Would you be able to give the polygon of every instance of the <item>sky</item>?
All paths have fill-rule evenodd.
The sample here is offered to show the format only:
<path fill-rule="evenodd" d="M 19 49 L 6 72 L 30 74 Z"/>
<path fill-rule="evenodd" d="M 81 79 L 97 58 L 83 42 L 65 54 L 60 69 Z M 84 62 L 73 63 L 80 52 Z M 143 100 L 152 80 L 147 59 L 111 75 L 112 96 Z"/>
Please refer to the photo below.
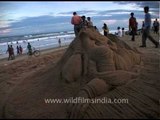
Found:
<path fill-rule="evenodd" d="M 7 36 L 21 35 L 39 33 L 57 32 L 64 31 L 73 30 L 73 24 L 72 26 L 70 22 L 71 20 L 72 14 L 75 10 L 80 16 L 84 15 L 87 17 L 89 16 L 93 22 L 94 25 L 101 29 L 101 26 L 102 28 L 104 21 L 108 26 L 110 30 L 116 30 L 118 26 L 123 27 L 128 27 L 128 21 L 131 12 L 134 12 L 135 16 L 137 20 L 140 27 L 143 20 L 144 20 L 144 16 L 143 7 L 147 5 L 148 6 L 150 7 L 150 12 L 152 16 L 152 19 L 159 18 L 159 11 L 160 2 L 158 1 L 143 1 L 139 2 L 133 1 L 124 1 L 126 2 L 120 1 L 121 2 L 115 1 L 86 1 L 71 1 L 73 2 L 65 1 L 57 1 L 53 2 L 49 1 L 48 2 L 44 1 L 33 1 L 35 2 L 29 1 L 0 1 L 0 37 Z"/>

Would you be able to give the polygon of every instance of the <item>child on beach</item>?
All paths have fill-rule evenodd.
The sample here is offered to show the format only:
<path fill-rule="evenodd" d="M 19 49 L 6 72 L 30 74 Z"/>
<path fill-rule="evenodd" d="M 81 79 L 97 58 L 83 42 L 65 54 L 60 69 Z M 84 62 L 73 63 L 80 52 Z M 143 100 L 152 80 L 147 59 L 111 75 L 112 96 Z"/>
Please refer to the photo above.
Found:
<path fill-rule="evenodd" d="M 118 32 L 117 30 L 117 36 L 122 37 L 122 35 L 121 28 L 119 27 L 117 27 Z"/>
<path fill-rule="evenodd" d="M 123 27 L 122 30 L 122 38 L 125 34 L 125 32 Z"/>

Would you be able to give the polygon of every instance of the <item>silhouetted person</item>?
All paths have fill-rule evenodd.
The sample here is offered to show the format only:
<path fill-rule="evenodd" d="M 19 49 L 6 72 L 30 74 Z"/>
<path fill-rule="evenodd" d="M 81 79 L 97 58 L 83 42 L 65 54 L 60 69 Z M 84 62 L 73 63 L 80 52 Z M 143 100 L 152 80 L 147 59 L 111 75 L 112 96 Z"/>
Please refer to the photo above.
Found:
<path fill-rule="evenodd" d="M 105 22 L 103 27 L 102 27 L 104 34 L 104 36 L 107 36 L 109 32 L 109 30 L 106 23 Z"/>
<path fill-rule="evenodd" d="M 125 34 L 124 28 L 122 28 L 122 36 L 126 35 Z"/>
<path fill-rule="evenodd" d="M 158 19 L 156 19 L 153 24 L 154 33 L 158 34 L 159 32 L 159 22 L 156 20 Z"/>
<path fill-rule="evenodd" d="M 145 24 L 144 26 L 144 21 L 142 21 L 142 30 L 144 30 Z"/>
<path fill-rule="evenodd" d="M 92 27 L 93 26 L 93 22 L 92 22 L 90 17 L 87 17 L 87 23 L 88 27 Z"/>
<path fill-rule="evenodd" d="M 27 46 L 28 52 L 29 53 L 27 54 L 32 55 L 32 47 L 30 43 L 29 42 Z"/>
<path fill-rule="evenodd" d="M 20 52 L 21 55 L 23 53 L 23 49 L 20 44 L 19 48 Z"/>
<path fill-rule="evenodd" d="M 150 35 L 151 21 L 151 16 L 149 12 L 148 14 L 149 10 L 149 7 L 147 6 L 145 7 L 144 8 L 145 17 L 144 24 L 144 29 L 142 37 L 142 45 L 139 47 L 146 47 L 146 41 L 148 37 L 150 41 L 153 41 L 151 42 L 155 44 L 155 48 L 158 48 L 159 44 L 160 43 L 153 39 L 154 38 Z"/>
<path fill-rule="evenodd" d="M 138 26 L 138 22 L 136 22 L 136 36 L 137 34 Z"/>
<path fill-rule="evenodd" d="M 98 28 L 95 26 L 94 25 L 94 29 L 98 32 L 99 32 Z"/>
<path fill-rule="evenodd" d="M 137 29 L 137 24 L 135 16 L 134 18 L 134 13 L 129 14 L 131 15 L 130 19 L 129 20 L 129 31 L 131 31 L 132 36 L 131 40 L 134 41 L 135 41 L 135 37 Z"/>
<path fill-rule="evenodd" d="M 117 31 L 118 29 L 117 34 L 119 37 L 122 37 L 122 32 L 120 27 L 117 27 Z"/>
<path fill-rule="evenodd" d="M 14 58 L 15 60 L 14 49 L 11 44 L 10 48 L 10 52 L 12 61 Z"/>
<path fill-rule="evenodd" d="M 82 16 L 81 18 L 82 20 L 81 24 L 81 28 L 86 28 L 88 24 L 88 23 L 85 16 Z"/>
<path fill-rule="evenodd" d="M 61 47 L 61 39 L 59 37 L 58 44 L 59 42 L 59 47 Z"/>
<path fill-rule="evenodd" d="M 17 46 L 17 55 L 21 54 L 20 53 L 20 50 L 18 44 Z"/>
<path fill-rule="evenodd" d="M 81 21 L 82 21 L 80 16 L 76 14 L 78 13 L 74 12 L 73 11 L 73 16 L 71 20 L 71 24 L 75 25 L 74 26 L 75 37 L 76 36 L 77 36 L 80 30 L 80 25 Z"/>
<path fill-rule="evenodd" d="M 12 56 L 11 52 L 11 48 L 9 44 L 6 52 L 7 54 L 7 51 L 9 56 L 8 57 L 8 62 L 10 60 Z"/>

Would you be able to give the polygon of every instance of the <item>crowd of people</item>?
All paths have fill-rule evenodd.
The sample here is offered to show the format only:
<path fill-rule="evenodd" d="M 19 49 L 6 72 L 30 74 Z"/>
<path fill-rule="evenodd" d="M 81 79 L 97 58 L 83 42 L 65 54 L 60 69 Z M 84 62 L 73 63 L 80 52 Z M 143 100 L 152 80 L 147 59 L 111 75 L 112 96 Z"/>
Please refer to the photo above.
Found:
<path fill-rule="evenodd" d="M 12 60 L 15 59 L 14 49 L 12 45 L 8 45 L 7 52 L 9 55 L 8 60 Z M 17 45 L 16 49 L 17 47 L 17 55 L 21 55 L 23 51 L 23 49 L 20 44 L 20 46 Z"/>
<path fill-rule="evenodd" d="M 8 53 L 8 62 L 10 60 L 14 60 L 16 56 L 22 55 L 23 53 L 23 49 L 21 45 L 19 45 L 18 41 L 17 41 L 15 49 L 14 48 L 13 42 L 10 43 L 12 44 L 7 43 L 8 45 L 6 53 Z M 32 46 L 28 41 L 27 48 L 27 55 L 32 56 L 33 54 L 36 49 L 33 47 Z M 58 42 L 60 48 L 61 46 L 61 40 L 59 37 Z"/>
<path fill-rule="evenodd" d="M 8 55 L 8 61 L 11 60 L 15 59 L 14 47 L 13 46 L 8 44 L 8 47 L 6 53 L 8 53 L 9 57 Z M 23 51 L 23 49 L 21 45 L 18 46 L 18 44 L 16 48 L 17 52 L 17 55 L 22 55 Z"/>
<path fill-rule="evenodd" d="M 15 58 L 15 53 L 14 48 L 12 44 L 10 46 L 8 43 L 8 47 L 6 53 L 8 53 L 8 62 L 10 60 L 14 60 Z M 16 48 L 17 56 L 20 55 L 24 54 L 23 53 L 23 49 L 21 45 L 18 45 L 18 41 L 17 44 Z M 32 47 L 30 43 L 28 43 L 27 47 L 28 51 L 28 55 L 32 55 Z"/>
<path fill-rule="evenodd" d="M 86 20 L 86 16 L 80 16 L 75 12 L 73 12 L 73 15 L 71 19 L 71 24 L 74 25 L 74 30 L 75 36 L 77 36 L 79 32 L 82 28 L 90 27 L 94 27 L 97 31 L 97 27 L 95 26 L 93 26 L 93 22 L 91 21 L 91 17 L 87 17 L 87 18 Z"/>
<path fill-rule="evenodd" d="M 17 44 L 17 55 L 21 55 L 23 52 L 23 48 L 20 46 L 22 45 L 18 46 Z"/>
<path fill-rule="evenodd" d="M 8 60 L 8 62 L 11 58 L 11 60 L 15 59 L 14 49 L 12 45 L 8 45 L 8 47 L 7 51 L 9 55 Z"/>
<path fill-rule="evenodd" d="M 123 37 L 125 34 L 125 29 L 123 27 L 122 29 L 119 27 L 117 27 L 117 32 L 115 32 L 115 36 L 116 35 L 119 37 Z"/>
<path fill-rule="evenodd" d="M 136 17 L 134 17 L 134 13 L 132 11 L 130 14 L 131 17 L 129 19 L 129 29 L 128 34 L 132 36 L 131 39 L 131 41 L 135 41 L 135 35 L 137 35 L 141 33 L 142 33 L 142 45 L 139 47 L 146 47 L 146 43 L 147 37 L 154 45 L 155 43 L 155 47 L 158 48 L 159 44 L 159 42 L 153 39 L 154 38 L 150 35 L 151 21 L 151 16 L 149 12 L 149 7 L 147 6 L 144 7 L 145 18 L 143 22 L 142 23 L 142 27 L 139 31 L 138 28 L 138 23 L 136 19 Z M 77 36 L 81 28 L 83 28 L 93 26 L 93 24 L 90 17 L 87 17 L 87 21 L 85 16 L 82 16 L 82 17 L 76 14 L 78 13 L 74 12 L 73 11 L 73 16 L 71 20 L 71 24 L 75 25 L 74 26 L 75 37 L 76 36 Z M 156 19 L 153 23 L 153 30 L 155 34 L 159 34 L 159 22 L 156 17 Z M 120 37 L 123 37 L 125 34 L 124 26 L 122 29 L 119 27 L 117 27 L 117 32 L 115 32 L 115 36 L 116 35 Z M 103 30 L 104 37 L 105 35 L 106 37 L 109 33 L 109 29 L 106 23 L 104 23 L 102 28 Z M 96 26 L 93 27 L 97 30 L 98 30 Z M 139 32 L 140 31 L 142 32 Z M 137 33 L 138 32 L 140 33 Z"/>

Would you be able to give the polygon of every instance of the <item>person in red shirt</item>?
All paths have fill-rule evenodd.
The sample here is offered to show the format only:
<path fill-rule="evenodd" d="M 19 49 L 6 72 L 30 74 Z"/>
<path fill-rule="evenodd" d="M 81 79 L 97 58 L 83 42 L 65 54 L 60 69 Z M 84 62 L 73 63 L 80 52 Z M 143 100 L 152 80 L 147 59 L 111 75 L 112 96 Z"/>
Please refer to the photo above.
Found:
<path fill-rule="evenodd" d="M 77 36 L 81 28 L 80 29 L 80 25 L 82 21 L 81 17 L 79 15 L 78 16 L 76 12 L 73 12 L 73 16 L 71 20 L 71 24 L 75 25 L 74 26 L 75 37 L 76 36 Z"/>
<path fill-rule="evenodd" d="M 129 20 L 129 31 L 131 31 L 132 35 L 132 39 L 130 40 L 135 41 L 135 36 L 137 29 L 137 24 L 135 16 L 134 18 L 134 13 L 129 14 L 131 15 L 130 19 Z"/>

